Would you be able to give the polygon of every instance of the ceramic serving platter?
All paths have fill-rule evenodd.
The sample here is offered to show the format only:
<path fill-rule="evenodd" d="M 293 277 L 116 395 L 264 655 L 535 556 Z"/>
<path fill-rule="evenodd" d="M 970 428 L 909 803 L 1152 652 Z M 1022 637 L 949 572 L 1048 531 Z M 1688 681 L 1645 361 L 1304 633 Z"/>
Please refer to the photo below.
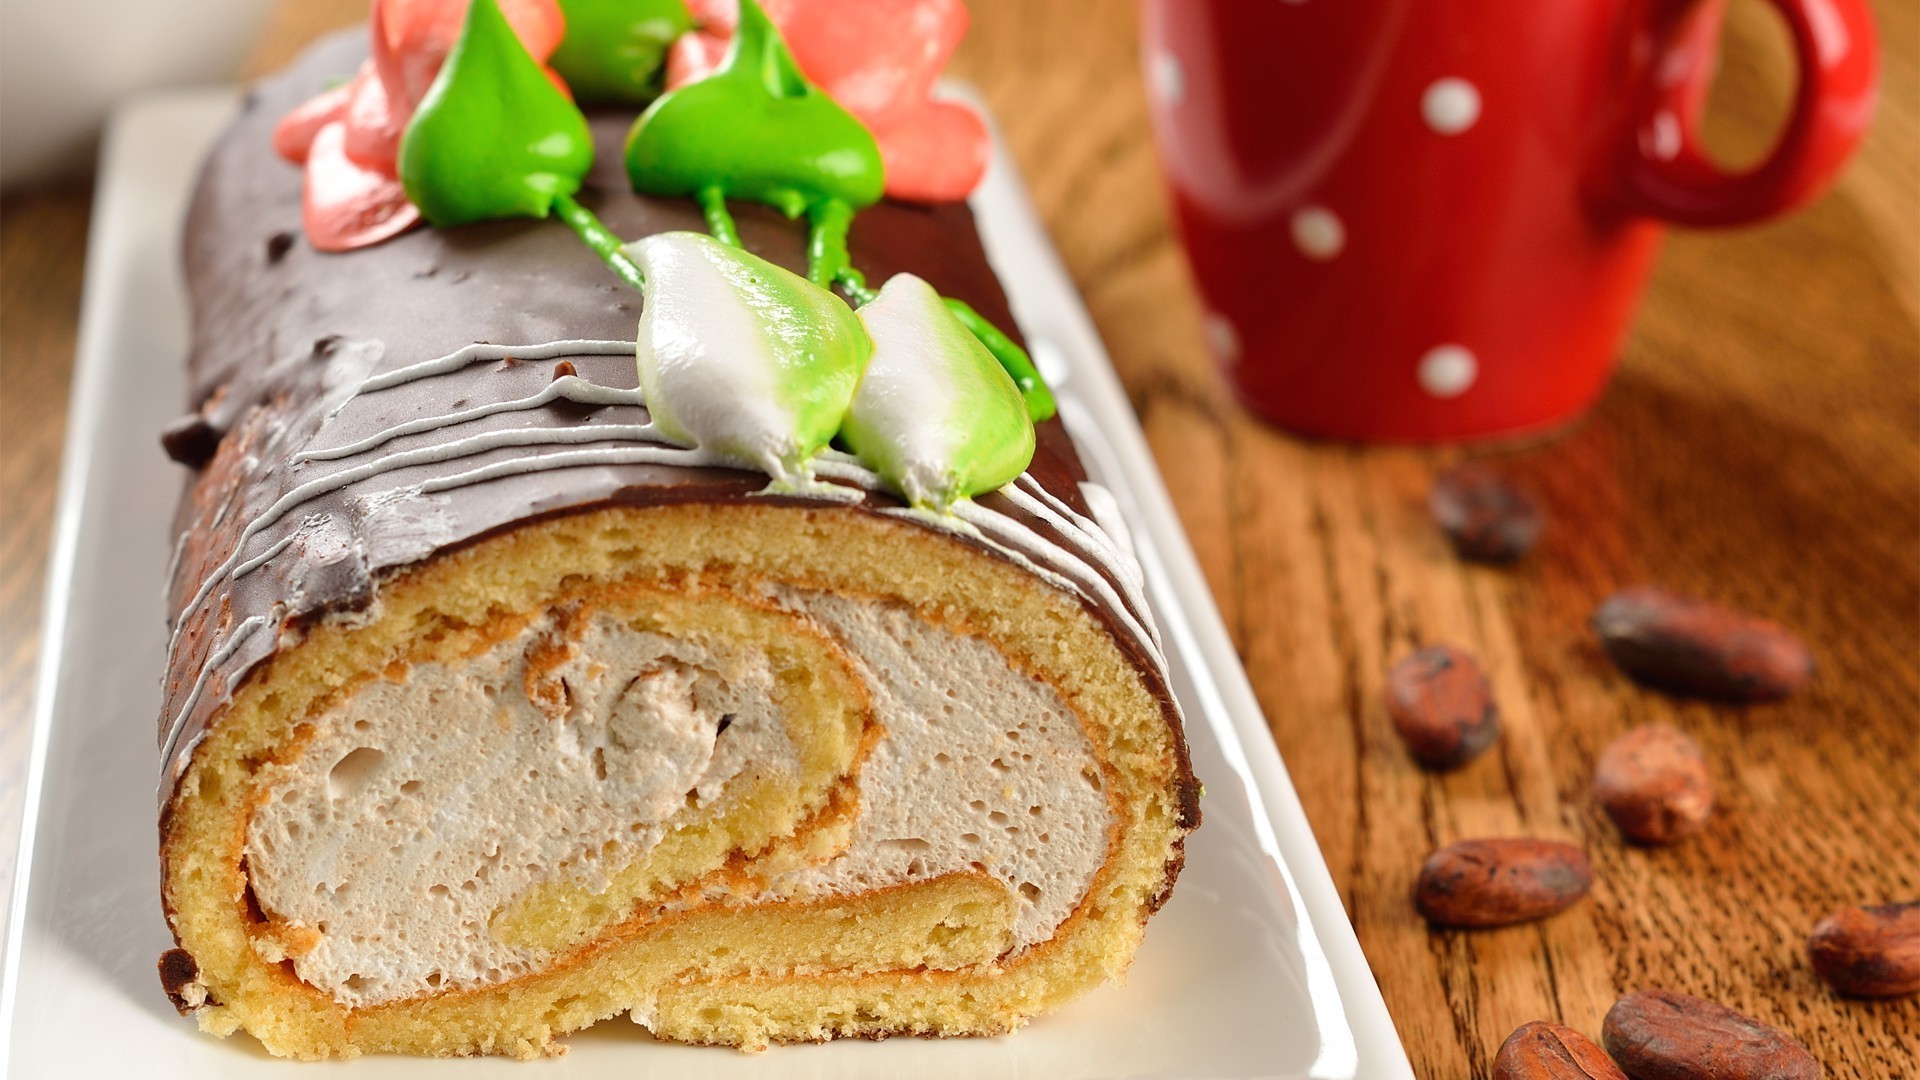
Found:
<path fill-rule="evenodd" d="M 1187 867 L 1170 902 L 1152 922 L 1130 976 L 1007 1038 L 833 1043 L 751 1055 L 659 1043 L 621 1017 L 569 1038 L 569 1054 L 540 1062 L 366 1058 L 347 1065 L 310 1066 L 272 1060 L 247 1036 L 215 1041 L 172 1012 L 156 979 L 155 958 L 172 943 L 157 905 L 154 730 L 164 638 L 161 586 L 181 472 L 160 453 L 155 436 L 182 405 L 186 312 L 177 254 L 180 224 L 199 158 L 236 107 L 231 90 L 145 98 L 120 111 L 106 141 L 90 243 L 84 312 L 56 527 L 18 874 L 7 932 L 0 1033 L 13 1077 L 134 1077 L 210 1079 L 350 1070 L 360 1078 L 492 1077 L 1027 1078 L 1401 1078 L 1412 1074 L 1289 780 L 1104 349 L 1004 153 L 974 200 L 990 255 L 1095 476 L 1115 491 L 1133 528 L 1187 718 L 1195 770 L 1206 784 L 1204 827 L 1189 841 Z"/>

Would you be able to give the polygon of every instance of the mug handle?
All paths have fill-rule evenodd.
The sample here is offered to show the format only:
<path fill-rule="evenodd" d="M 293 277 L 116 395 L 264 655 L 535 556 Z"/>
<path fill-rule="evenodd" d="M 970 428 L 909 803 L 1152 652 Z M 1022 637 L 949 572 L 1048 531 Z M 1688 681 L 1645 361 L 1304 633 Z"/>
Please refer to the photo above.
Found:
<path fill-rule="evenodd" d="M 1629 48 L 1637 91 L 1630 91 L 1627 151 L 1616 175 L 1616 203 L 1631 212 L 1690 226 L 1727 226 L 1753 222 L 1798 207 L 1822 193 L 1866 132 L 1876 100 L 1878 58 L 1877 37 L 1864 0 L 1770 0 L 1790 30 L 1799 70 L 1799 83 L 1789 120 L 1768 158 L 1746 173 L 1729 173 L 1713 162 L 1701 146 L 1698 127 L 1712 73 L 1713 46 L 1723 8 L 1722 0 L 1652 0 L 1650 25 L 1641 30 Z"/>

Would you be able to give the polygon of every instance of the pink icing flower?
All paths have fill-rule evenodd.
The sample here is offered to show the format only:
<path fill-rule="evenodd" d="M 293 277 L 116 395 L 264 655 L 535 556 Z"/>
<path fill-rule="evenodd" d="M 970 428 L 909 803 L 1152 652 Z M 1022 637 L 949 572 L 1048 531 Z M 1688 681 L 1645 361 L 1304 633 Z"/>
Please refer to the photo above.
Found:
<path fill-rule="evenodd" d="M 984 173 L 991 146 L 982 118 L 962 104 L 931 99 L 934 82 L 967 28 L 968 14 L 962 0 L 762 0 L 762 6 L 781 32 L 802 71 L 871 130 L 883 155 L 887 195 L 910 201 L 939 202 L 965 199 Z M 706 77 L 721 61 L 737 20 L 737 0 L 688 0 L 687 7 L 702 29 L 679 37 L 670 53 L 666 81 L 671 88 Z"/>
<path fill-rule="evenodd" d="M 372 54 L 351 80 L 321 93 L 282 117 L 273 134 L 274 149 L 285 159 L 304 166 L 303 219 L 309 242 L 319 251 L 345 251 L 378 243 L 410 228 L 421 218 L 408 201 L 397 177 L 398 146 L 410 118 L 435 78 L 464 25 L 469 0 L 373 0 L 369 18 Z M 556 0 L 497 0 L 503 12 L 534 59 L 544 61 L 558 45 L 564 33 L 564 21 Z M 549 69 L 549 77 L 565 92 L 565 83 Z"/>
<path fill-rule="evenodd" d="M 419 211 L 406 197 L 399 180 L 390 174 L 358 163 L 347 153 L 348 129 L 344 122 L 336 119 L 320 128 L 306 149 L 303 201 L 303 225 L 311 244 L 320 251 L 345 251 L 378 243 L 407 230 L 420 221 Z"/>

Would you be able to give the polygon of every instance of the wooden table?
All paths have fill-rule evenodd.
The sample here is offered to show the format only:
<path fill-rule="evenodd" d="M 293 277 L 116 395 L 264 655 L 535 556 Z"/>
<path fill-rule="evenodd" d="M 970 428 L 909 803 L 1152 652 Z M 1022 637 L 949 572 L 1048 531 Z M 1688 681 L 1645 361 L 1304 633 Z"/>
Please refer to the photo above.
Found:
<path fill-rule="evenodd" d="M 1465 567 L 1450 557 L 1422 509 L 1431 474 L 1461 452 L 1307 445 L 1254 423 L 1227 396 L 1204 357 L 1196 303 L 1163 209 L 1136 66 L 1132 4 L 973 0 L 974 28 L 956 67 L 991 99 L 1042 211 L 1111 348 L 1247 666 L 1416 1070 L 1422 1077 L 1485 1076 L 1498 1043 L 1522 1021 L 1552 1017 L 1591 1034 L 1620 993 L 1659 985 L 1714 998 L 1799 1035 L 1837 1078 L 1920 1076 L 1920 999 L 1874 1004 L 1836 999 L 1801 958 L 1805 932 L 1838 904 L 1920 898 L 1920 8 L 1905 0 L 1878 2 L 1888 56 L 1879 125 L 1835 194 L 1787 223 L 1730 235 L 1678 235 L 1669 247 L 1614 386 L 1590 419 L 1558 438 L 1496 456 L 1543 495 L 1553 519 L 1540 551 L 1514 571 Z M 40 591 L 86 227 L 84 191 L 10 195 L 3 210 L 4 326 L 0 541 L 0 753 L 6 845 L 17 813 Z M 1600 658 L 1584 625 L 1593 606 L 1616 586 L 1651 580 L 1731 602 L 1797 627 L 1818 651 L 1821 671 L 1809 690 L 1789 703 L 1741 710 L 1672 700 L 1630 685 Z M 1545 923 L 1499 931 L 1431 933 L 1413 913 L 1407 893 L 1426 852 L 1457 837 L 1527 833 L 1575 840 L 1591 851 L 1598 877 L 1592 899 Z M 1720 811 L 1703 837 L 1670 851 L 1625 847 L 1586 794 L 1595 755 L 1619 731 L 1651 719 L 1675 722 L 1703 742 L 1720 789 Z M 1507 724 L 1497 751 L 1459 773 L 1437 778 L 1413 767 L 1381 708 L 1382 673 L 1401 654 L 1433 640 L 1463 644 L 1488 666 Z M 1761 4 L 1735 5 L 1711 135 L 1734 159 L 1758 155 L 1792 85 L 1792 64 Z M 276 66 L 319 30 L 358 19 L 364 1 L 285 2 L 252 67 Z"/>

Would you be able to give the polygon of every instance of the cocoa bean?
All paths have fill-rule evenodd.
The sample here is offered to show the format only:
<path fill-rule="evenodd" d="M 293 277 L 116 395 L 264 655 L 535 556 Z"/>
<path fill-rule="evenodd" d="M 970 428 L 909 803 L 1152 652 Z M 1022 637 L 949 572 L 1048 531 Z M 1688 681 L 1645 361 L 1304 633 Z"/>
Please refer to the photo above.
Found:
<path fill-rule="evenodd" d="M 1499 733 L 1498 710 L 1486 681 L 1472 655 L 1452 646 L 1440 645 L 1421 649 L 1395 664 L 1387 678 L 1387 706 L 1389 717 L 1415 759 L 1428 768 L 1442 770 L 1458 768 L 1488 749 Z"/>
<path fill-rule="evenodd" d="M 1605 811 L 1628 839 L 1641 844 L 1664 846 L 1698 831 L 1708 821 L 1713 803 L 1713 790 L 1702 751 L 1691 738 L 1670 725 L 1656 724 L 1633 728 L 1607 746 L 1597 762 L 1593 791 Z"/>
<path fill-rule="evenodd" d="M 1582 850 L 1568 843 L 1527 838 L 1499 838 L 1460 841 L 1434 852 L 1424 863 L 1416 881 L 1414 898 L 1417 909 L 1430 922 L 1438 926 L 1472 928 L 1503 926 L 1543 918 L 1561 911 L 1586 895 L 1591 886 L 1591 865 Z"/>
<path fill-rule="evenodd" d="M 1544 524 L 1544 516 L 1537 502 L 1500 472 L 1481 464 L 1470 463 L 1450 469 L 1437 477 L 1429 491 L 1429 511 L 1460 557 L 1473 562 L 1508 563 L 1524 557 L 1536 543 Z"/>
<path fill-rule="evenodd" d="M 1532 1021 L 1515 1030 L 1500 1047 L 1494 1062 L 1493 1080 L 1628 1080 L 1615 1063 L 1593 1042 L 1574 1029 L 1546 1021 Z"/>
<path fill-rule="evenodd" d="M 1764 701 L 1784 697 L 1804 685 L 1813 671 L 1813 658 L 1803 642 L 1783 627 L 1715 604 L 1648 586 L 1637 586 L 1617 593 L 1598 607 L 1590 623 L 1612 661 L 1636 681 L 1676 692 L 1736 702 Z"/>
<path fill-rule="evenodd" d="M 1820 1066 L 1803 1044 L 1783 1032 L 1712 1001 L 1664 990 L 1650 990 L 1627 995 L 1610 1008 L 1603 1022 L 1603 1043 L 1607 1051 L 1630 1077 L 1639 1080 L 1816 1080 L 1823 1074 Z"/>
<path fill-rule="evenodd" d="M 1851 996 L 1880 998 L 1908 995 L 1920 990 L 1920 901 L 1887 905 L 1843 907 L 1817 923 L 1808 943 L 1808 955 L 1817 974 L 1838 991 Z"/>

